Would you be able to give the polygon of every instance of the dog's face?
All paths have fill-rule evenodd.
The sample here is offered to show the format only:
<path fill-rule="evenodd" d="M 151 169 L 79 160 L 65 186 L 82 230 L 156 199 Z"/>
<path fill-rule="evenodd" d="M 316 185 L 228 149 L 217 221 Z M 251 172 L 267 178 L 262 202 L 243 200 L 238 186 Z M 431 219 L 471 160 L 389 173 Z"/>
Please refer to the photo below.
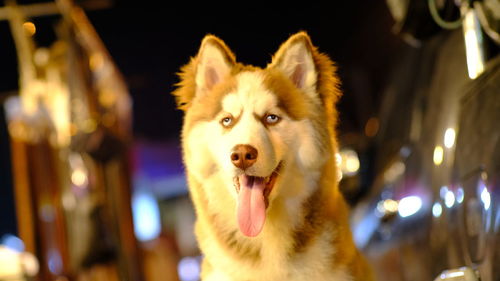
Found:
<path fill-rule="evenodd" d="M 319 93 L 320 67 L 316 52 L 306 33 L 298 33 L 285 42 L 274 57 L 272 63 L 264 69 L 240 65 L 235 61 L 234 56 L 220 39 L 209 35 L 203 40 L 199 53 L 184 70 L 181 76 L 180 88 L 174 93 L 186 112 L 183 131 L 183 149 L 188 171 L 201 183 L 216 176 L 225 188 L 226 195 L 235 199 L 235 211 L 241 232 L 248 236 L 257 236 L 263 227 L 267 209 L 278 196 L 291 196 L 302 191 L 287 189 L 295 179 L 315 175 L 331 156 L 331 123 L 327 117 L 329 113 L 325 105 L 326 99 Z"/>

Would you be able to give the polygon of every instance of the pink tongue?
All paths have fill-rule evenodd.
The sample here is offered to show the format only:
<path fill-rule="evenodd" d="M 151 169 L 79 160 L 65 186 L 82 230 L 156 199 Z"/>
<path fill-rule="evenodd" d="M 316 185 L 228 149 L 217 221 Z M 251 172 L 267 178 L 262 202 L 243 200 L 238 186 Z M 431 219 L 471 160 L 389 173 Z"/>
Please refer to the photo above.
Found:
<path fill-rule="evenodd" d="M 251 237 L 257 236 L 261 231 L 263 227 L 265 219 L 265 204 L 263 192 L 265 187 L 264 178 L 255 177 L 244 175 L 239 176 L 240 188 L 238 199 L 238 221 L 241 232 L 245 235 Z"/>

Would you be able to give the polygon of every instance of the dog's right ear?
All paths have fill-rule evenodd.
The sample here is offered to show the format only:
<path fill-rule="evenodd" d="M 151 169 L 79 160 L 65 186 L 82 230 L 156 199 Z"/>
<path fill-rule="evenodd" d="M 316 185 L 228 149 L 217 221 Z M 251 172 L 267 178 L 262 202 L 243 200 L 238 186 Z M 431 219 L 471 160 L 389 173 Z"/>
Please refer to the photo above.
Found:
<path fill-rule="evenodd" d="M 230 73 L 236 62 L 234 55 L 222 40 L 212 35 L 207 35 L 203 40 L 200 48 L 196 57 L 192 59 L 190 63 L 182 68 L 179 74 L 181 81 L 177 84 L 178 88 L 172 94 L 176 96 L 178 108 L 186 110 L 194 97 L 206 94 L 216 85 L 224 79 Z"/>

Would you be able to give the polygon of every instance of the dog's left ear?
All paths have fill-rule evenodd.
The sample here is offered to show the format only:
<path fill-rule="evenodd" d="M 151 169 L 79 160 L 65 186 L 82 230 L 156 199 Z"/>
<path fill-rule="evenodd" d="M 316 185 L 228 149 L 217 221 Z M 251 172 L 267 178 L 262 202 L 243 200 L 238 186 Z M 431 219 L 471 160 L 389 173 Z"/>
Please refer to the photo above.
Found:
<path fill-rule="evenodd" d="M 294 84 L 298 88 L 307 92 L 315 92 L 316 84 L 318 79 L 318 75 L 313 56 L 314 47 L 313 46 L 310 37 L 304 32 L 300 32 L 294 35 L 293 35 L 284 43 L 281 46 L 274 56 L 272 61 L 269 67 L 278 69 L 286 75 Z"/>

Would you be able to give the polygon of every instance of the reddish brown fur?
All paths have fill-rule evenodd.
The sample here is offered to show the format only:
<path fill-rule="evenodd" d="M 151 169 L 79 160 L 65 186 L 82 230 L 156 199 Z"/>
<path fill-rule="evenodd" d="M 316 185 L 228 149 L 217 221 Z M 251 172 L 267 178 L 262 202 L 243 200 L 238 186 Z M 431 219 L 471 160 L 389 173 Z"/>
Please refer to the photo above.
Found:
<path fill-rule="evenodd" d="M 333 155 L 337 150 L 337 143 L 335 129 L 337 122 L 337 112 L 334 107 L 341 95 L 339 88 L 339 80 L 335 74 L 336 68 L 328 56 L 319 52 L 313 45 L 305 32 L 301 32 L 291 37 L 286 44 L 291 44 L 299 40 L 303 41 L 312 55 L 318 76 L 316 87 L 321 100 L 321 108 L 312 100 L 308 98 L 294 86 L 292 82 L 273 66 L 279 63 L 280 53 L 276 55 L 274 62 L 267 69 L 262 69 L 237 63 L 234 55 L 222 41 L 214 36 L 209 36 L 203 41 L 212 40 L 225 53 L 227 62 L 232 65 L 231 77 L 243 71 L 263 71 L 264 85 L 278 96 L 279 104 L 291 118 L 298 120 L 306 118 L 313 120 L 313 125 L 320 134 L 322 145 L 329 160 L 323 168 L 323 172 L 320 181 L 320 188 L 313 193 L 303 204 L 303 208 L 308 211 L 302 214 L 302 223 L 298 228 L 293 230 L 295 244 L 288 255 L 293 256 L 304 251 L 324 228 L 327 223 L 335 222 L 336 234 L 330 243 L 336 250 L 335 254 L 331 257 L 332 267 L 344 266 L 353 276 L 355 280 L 373 280 L 369 267 L 354 245 L 349 226 L 348 215 L 348 207 L 337 185 L 337 169 Z M 179 86 L 173 93 L 176 98 L 178 107 L 184 111 L 193 110 L 194 114 L 185 122 L 194 122 L 204 119 L 213 119 L 222 107 L 219 103 L 222 96 L 229 93 L 237 86 L 233 78 L 226 79 L 212 90 L 209 96 L 195 97 L 196 87 L 195 79 L 198 57 L 193 57 L 189 63 L 181 69 Z M 204 221 L 210 221 L 209 228 L 217 234 L 218 242 L 226 247 L 229 253 L 240 259 L 246 259 L 250 262 L 258 261 L 260 249 L 251 248 L 243 237 L 232 229 L 225 227 L 225 223 L 218 218 L 217 214 L 209 213 L 204 191 L 193 177 L 189 177 L 189 187 L 198 189 L 197 198 L 193 198 L 201 212 L 197 212 L 199 216 L 204 216 Z M 198 228 L 197 232 L 204 232 L 203 228 Z M 201 100 L 193 102 L 197 97 Z M 326 119 L 326 122 L 317 121 Z M 207 111 L 208 106 L 211 110 Z"/>
<path fill-rule="evenodd" d="M 328 127 L 332 129 L 331 134 L 333 136 L 335 135 L 333 129 L 335 128 L 337 121 L 337 113 L 334 107 L 336 103 L 341 95 L 341 92 L 339 88 L 340 82 L 336 75 L 336 68 L 334 64 L 327 55 L 320 53 L 316 47 L 312 43 L 306 32 L 300 32 L 292 36 L 293 37 L 286 42 L 292 44 L 296 41 L 302 41 L 305 43 L 312 55 L 318 75 L 317 90 L 323 102 L 328 120 Z M 280 56 L 279 52 L 276 57 Z M 275 62 L 279 64 L 279 60 Z"/>
<path fill-rule="evenodd" d="M 191 102 L 195 96 L 196 90 L 196 73 L 199 57 L 200 56 L 195 56 L 197 57 L 191 58 L 190 63 L 182 67 L 180 72 L 178 73 L 180 80 L 180 82 L 176 84 L 177 89 L 171 93 L 176 97 L 176 100 L 178 108 L 185 111 L 191 106 Z M 231 64 L 236 64 L 235 56 L 226 45 L 224 42 L 215 36 L 211 35 L 207 35 L 202 43 L 202 47 L 200 48 L 200 52 L 204 45 L 209 41 L 218 47 L 226 57 L 227 62 Z"/>

